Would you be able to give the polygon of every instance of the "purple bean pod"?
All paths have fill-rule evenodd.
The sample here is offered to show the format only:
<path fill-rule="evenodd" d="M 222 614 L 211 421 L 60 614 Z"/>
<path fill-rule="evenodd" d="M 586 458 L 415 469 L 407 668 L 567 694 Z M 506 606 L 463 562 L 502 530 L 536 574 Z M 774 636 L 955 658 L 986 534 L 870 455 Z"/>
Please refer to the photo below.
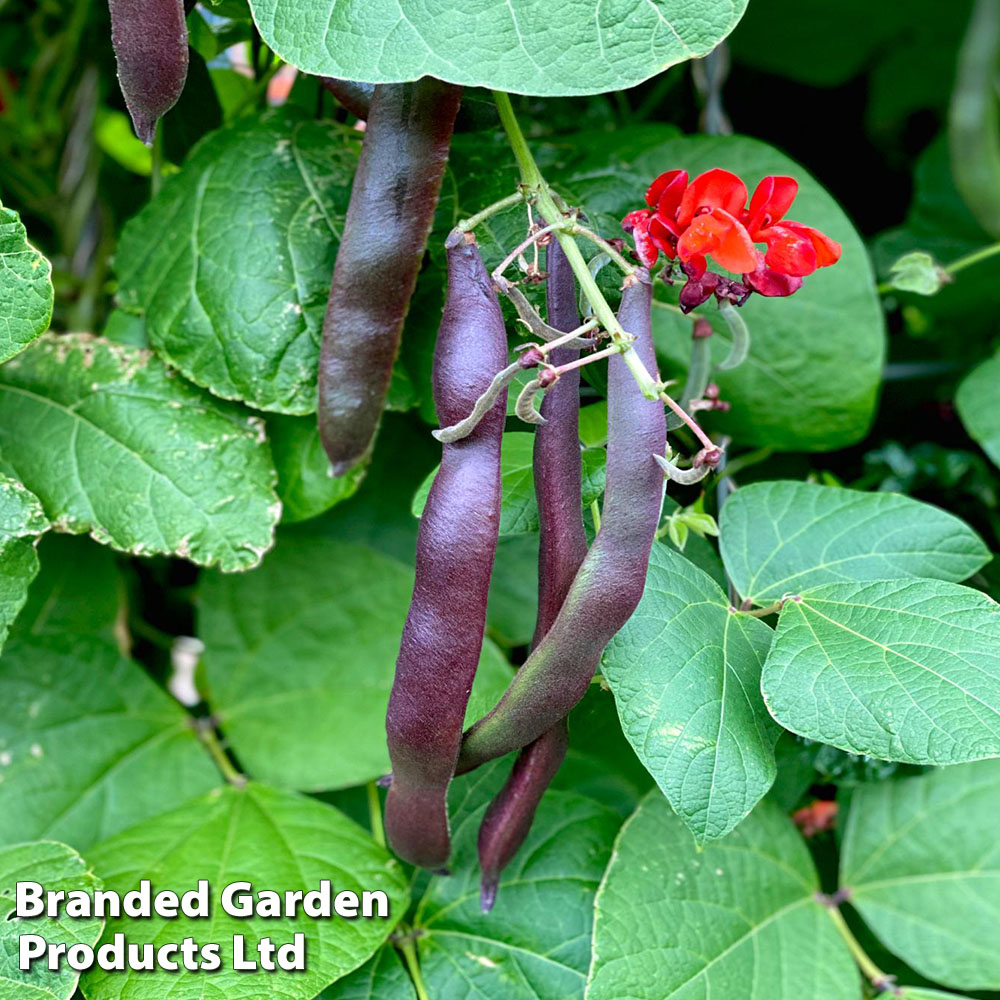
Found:
<path fill-rule="evenodd" d="M 538 613 L 532 647 L 536 647 L 553 623 L 587 551 L 587 540 L 582 518 L 582 491 L 579 434 L 579 369 L 565 373 L 546 393 L 540 410 L 547 421 L 536 430 L 533 453 L 534 480 L 540 520 L 540 541 L 538 571 Z M 478 847 L 482 875 L 481 906 L 488 913 L 495 901 L 500 875 L 527 837 L 537 806 L 565 757 L 568 735 L 565 718 L 522 749 L 506 782 L 485 813 L 479 830 Z M 566 333 L 579 327 L 575 280 L 570 266 L 557 240 L 551 242 L 547 251 L 547 319 L 550 326 Z M 575 361 L 580 352 L 569 347 L 554 350 L 548 360 L 556 366 Z"/>
<path fill-rule="evenodd" d="M 324 320 L 318 378 L 319 397 L 318 418 L 320 436 L 335 475 L 343 474 L 370 451 L 382 413 L 403 327 L 434 216 L 447 159 L 455 116 L 460 102 L 461 88 L 427 76 L 411 83 L 381 84 L 375 87 L 334 270 L 328 307 Z"/>
<path fill-rule="evenodd" d="M 651 548 L 660 517 L 665 482 L 653 456 L 665 453 L 665 416 L 661 403 L 644 398 L 620 354 L 608 361 L 608 434 L 606 487 L 601 528 L 575 578 L 554 624 L 520 669 L 497 706 L 466 733 L 459 758 L 458 774 L 528 744 L 568 714 L 586 692 L 607 643 L 630 617 L 642 596 Z M 656 368 L 651 332 L 651 286 L 647 274 L 630 281 L 624 291 L 618 318 L 625 330 L 636 337 L 633 348 L 650 371 Z"/>
<path fill-rule="evenodd" d="M 489 585 L 498 537 L 501 498 L 500 457 L 506 405 L 506 391 L 469 436 L 442 446 L 442 461 L 427 499 L 418 532 L 415 586 L 403 634 L 386 721 L 392 776 L 385 808 L 385 825 L 389 844 L 398 855 L 412 864 L 440 871 L 448 863 L 450 840 L 446 797 L 461 742 L 465 712 L 483 642 Z M 454 233 L 447 242 L 448 290 L 434 357 L 433 386 L 437 416 L 444 426 L 464 417 L 507 360 L 506 332 L 497 296 L 473 239 Z"/>
<path fill-rule="evenodd" d="M 113 46 L 116 57 L 120 87 L 138 138 L 147 145 L 152 145 L 158 120 L 178 101 L 185 84 L 188 68 L 188 35 L 183 0 L 109 0 Z"/>

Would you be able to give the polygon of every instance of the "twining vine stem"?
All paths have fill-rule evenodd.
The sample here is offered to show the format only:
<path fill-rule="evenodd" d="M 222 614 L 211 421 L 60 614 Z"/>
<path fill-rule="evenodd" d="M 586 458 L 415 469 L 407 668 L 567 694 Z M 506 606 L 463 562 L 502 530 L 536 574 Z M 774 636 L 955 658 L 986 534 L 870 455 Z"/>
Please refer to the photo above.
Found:
<path fill-rule="evenodd" d="M 402 954 L 413 984 L 418 1000 L 430 1000 L 423 981 L 419 962 L 413 938 L 410 933 L 402 933 L 396 941 L 396 945 Z"/>
<path fill-rule="evenodd" d="M 609 333 L 645 397 L 651 399 L 659 399 L 659 386 L 631 346 L 633 338 L 622 328 L 615 314 L 601 292 L 571 232 L 557 227 L 554 231 L 584 294 L 604 329 Z M 494 90 L 494 97 L 500 117 L 519 167 L 524 187 L 533 194 L 539 212 L 548 226 L 557 223 L 564 217 L 541 174 L 518 123 L 508 94 Z"/>
<path fill-rule="evenodd" d="M 247 777 L 237 770 L 226 754 L 209 718 L 204 720 L 196 720 L 195 725 L 196 734 L 220 771 L 227 783 L 238 788 L 244 788 L 248 782 Z"/>
<path fill-rule="evenodd" d="M 879 990 L 892 989 L 893 985 L 893 979 L 880 969 L 865 951 L 852 932 L 837 905 L 830 897 L 822 896 L 819 899 L 844 941 L 853 958 L 865 977 Z"/>
<path fill-rule="evenodd" d="M 368 781 L 367 786 L 367 796 L 369 815 L 370 832 L 373 840 L 381 847 L 386 848 L 386 840 L 379 796 L 378 786 L 375 781 Z"/>

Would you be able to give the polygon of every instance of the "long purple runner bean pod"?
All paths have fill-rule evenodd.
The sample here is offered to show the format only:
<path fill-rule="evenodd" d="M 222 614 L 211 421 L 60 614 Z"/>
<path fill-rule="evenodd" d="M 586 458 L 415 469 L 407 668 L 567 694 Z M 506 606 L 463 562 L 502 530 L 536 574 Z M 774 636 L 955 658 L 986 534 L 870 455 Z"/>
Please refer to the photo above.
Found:
<path fill-rule="evenodd" d="M 335 475 L 343 474 L 369 451 L 381 417 L 404 322 L 432 224 L 448 154 L 455 116 L 460 102 L 461 88 L 427 76 L 411 83 L 379 85 L 374 88 L 362 148 L 333 275 L 330 298 L 324 322 L 319 370 L 319 431 Z"/>
<path fill-rule="evenodd" d="M 498 537 L 501 495 L 500 460 L 506 405 L 506 391 L 469 436 L 443 445 L 441 464 L 430 491 L 419 526 L 415 586 L 403 634 L 386 721 L 392 776 L 385 808 L 385 826 L 389 844 L 398 855 L 413 864 L 439 871 L 448 863 L 450 844 L 446 797 L 461 742 L 465 711 L 482 647 L 490 579 Z M 436 411 L 442 426 L 464 417 L 507 360 L 506 334 L 498 299 L 474 241 L 456 232 L 447 242 L 448 290 L 434 357 L 433 386 Z"/>
<path fill-rule="evenodd" d="M 653 455 L 665 453 L 665 416 L 661 403 L 644 398 L 620 354 L 608 361 L 608 432 L 606 488 L 601 528 L 575 578 L 554 624 L 520 669 L 497 706 L 466 733 L 459 758 L 458 774 L 528 744 L 568 714 L 587 690 L 606 644 L 630 617 L 642 596 L 650 552 L 661 513 L 665 482 Z M 651 287 L 647 274 L 630 281 L 624 291 L 618 318 L 625 330 L 636 337 L 634 348 L 648 369 L 655 371 L 656 364 L 651 332 Z"/>
<path fill-rule="evenodd" d="M 109 0 L 113 46 L 117 62 L 119 83 L 138 138 L 149 146 L 153 143 L 157 121 L 178 101 L 184 87 L 188 69 L 188 36 L 183 0 Z"/>
<path fill-rule="evenodd" d="M 547 422 L 536 430 L 533 451 L 533 469 L 540 524 L 538 575 L 538 613 L 532 648 L 538 645 L 555 620 L 587 551 L 587 539 L 582 517 L 582 483 L 579 437 L 579 404 L 580 374 L 577 368 L 564 374 L 546 393 L 540 409 Z M 521 751 L 506 782 L 485 813 L 479 831 L 478 848 L 481 871 L 481 906 L 486 913 L 495 901 L 500 875 L 525 840 L 541 798 L 565 758 L 568 734 L 564 718 Z M 558 242 L 553 239 L 547 250 L 547 322 L 556 329 L 567 333 L 579 326 L 575 281 L 571 268 Z M 575 361 L 580 351 L 570 348 L 558 348 L 550 354 L 550 364 L 557 366 Z"/>

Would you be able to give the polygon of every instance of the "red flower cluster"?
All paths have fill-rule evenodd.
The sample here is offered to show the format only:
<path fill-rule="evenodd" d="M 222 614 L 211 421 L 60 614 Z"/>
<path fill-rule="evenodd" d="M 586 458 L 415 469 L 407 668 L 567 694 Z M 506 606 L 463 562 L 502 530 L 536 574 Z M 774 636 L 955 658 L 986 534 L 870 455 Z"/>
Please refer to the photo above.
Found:
<path fill-rule="evenodd" d="M 840 259 L 841 245 L 816 229 L 784 218 L 797 193 L 798 183 L 790 177 L 766 176 L 758 185 L 747 207 L 748 190 L 740 177 L 719 167 L 702 173 L 689 183 L 687 171 L 673 170 L 660 175 L 646 191 L 647 208 L 629 213 L 622 222 L 624 230 L 633 234 L 637 254 L 644 265 L 653 266 L 661 250 L 670 260 L 678 258 L 689 280 L 682 294 L 682 306 L 689 310 L 714 293 L 733 300 L 744 299 L 752 290 L 766 296 L 787 296 L 800 289 L 803 277 Z M 744 285 L 707 271 L 708 255 L 723 269 L 743 275 Z M 755 242 L 767 245 L 766 253 L 755 248 Z"/>

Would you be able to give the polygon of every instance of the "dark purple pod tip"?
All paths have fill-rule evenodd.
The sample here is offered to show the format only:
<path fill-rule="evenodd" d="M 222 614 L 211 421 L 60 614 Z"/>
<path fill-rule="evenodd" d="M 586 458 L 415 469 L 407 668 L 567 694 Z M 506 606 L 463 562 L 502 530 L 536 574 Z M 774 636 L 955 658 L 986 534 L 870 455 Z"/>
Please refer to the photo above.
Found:
<path fill-rule="evenodd" d="M 499 880 L 499 875 L 494 875 L 488 876 L 484 875 L 481 880 L 481 885 L 480 900 L 481 910 L 484 914 L 490 912 L 495 904 L 498 892 Z"/>

